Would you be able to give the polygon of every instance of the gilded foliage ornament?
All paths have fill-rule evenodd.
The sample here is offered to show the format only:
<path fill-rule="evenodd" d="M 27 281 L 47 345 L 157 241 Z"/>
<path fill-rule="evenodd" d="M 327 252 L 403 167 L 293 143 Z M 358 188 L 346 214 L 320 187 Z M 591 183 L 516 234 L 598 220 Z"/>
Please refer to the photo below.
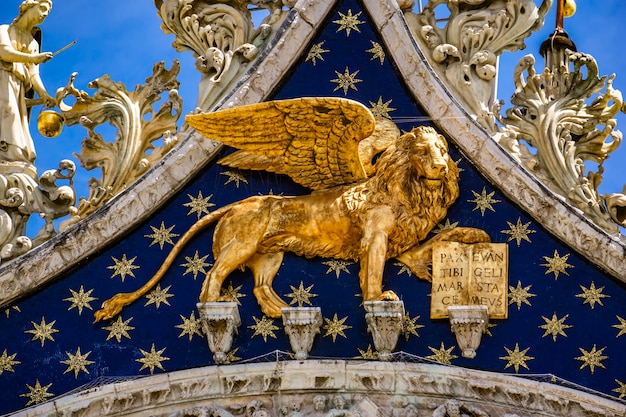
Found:
<path fill-rule="evenodd" d="M 72 84 L 77 73 L 72 74 L 63 96 L 73 95 L 77 101 L 71 106 L 61 102 L 59 106 L 68 126 L 79 124 L 88 130 L 88 137 L 82 142 L 82 150 L 77 156 L 82 166 L 88 170 L 101 169 L 102 179 L 92 178 L 89 182 L 89 196 L 81 198 L 77 207 L 72 209 L 72 217 L 61 224 L 63 230 L 85 218 L 129 186 L 157 162 L 177 144 L 176 123 L 182 112 L 182 101 L 177 92 L 179 84 L 176 78 L 180 69 L 177 60 L 168 71 L 163 62 L 154 65 L 153 75 L 148 78 L 145 84 L 137 86 L 133 92 L 128 92 L 123 84 L 112 81 L 107 74 L 91 82 L 88 87 L 97 89 L 92 98 L 85 91 L 78 91 Z M 100 134 L 95 131 L 97 127 L 107 122 L 117 129 L 115 142 L 109 142 Z M 168 96 L 157 110 L 153 106 L 161 100 L 164 93 Z M 160 139 L 164 140 L 162 147 L 154 144 Z"/>
<path fill-rule="evenodd" d="M 564 197 L 602 228 L 614 234 L 618 231 L 617 224 L 625 224 L 626 197 L 622 194 L 599 195 L 598 188 L 602 180 L 603 162 L 622 142 L 622 133 L 616 129 L 615 115 L 622 109 L 622 94 L 612 86 L 613 77 L 600 77 L 596 60 L 590 55 L 565 49 L 546 50 L 546 69 L 538 75 L 534 70 L 534 56 L 526 55 L 519 63 L 514 74 L 515 92 L 511 100 L 513 105 L 499 121 L 505 126 L 495 138 L 516 158 L 556 193 Z M 589 162 L 597 164 L 597 171 L 588 170 Z"/>

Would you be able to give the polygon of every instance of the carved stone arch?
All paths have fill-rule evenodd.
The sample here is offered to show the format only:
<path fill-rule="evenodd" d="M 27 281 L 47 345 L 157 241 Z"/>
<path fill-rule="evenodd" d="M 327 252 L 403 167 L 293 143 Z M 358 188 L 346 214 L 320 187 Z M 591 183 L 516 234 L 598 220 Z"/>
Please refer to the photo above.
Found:
<path fill-rule="evenodd" d="M 562 386 L 563 381 L 541 382 L 550 379 L 549 375 L 533 379 L 426 363 L 400 363 L 333 360 L 310 360 L 306 361 L 285 361 L 199 368 L 110 383 L 61 397 L 27 410 L 28 417 L 56 415 L 88 417 L 94 416 L 127 417 L 151 416 L 162 417 L 197 415 L 215 416 L 258 415 L 281 416 L 295 411 L 302 416 L 320 415 L 314 408 L 314 397 L 323 396 L 325 400 L 324 412 L 329 414 L 334 407 L 341 407 L 348 415 L 375 416 L 407 415 L 434 416 L 446 415 L 447 408 L 459 407 L 464 414 L 474 417 L 492 416 L 557 417 L 617 416 L 626 414 L 626 404 L 589 393 Z M 341 401 L 333 403 L 335 397 L 340 397 Z M 23 415 L 21 410 L 13 416 Z"/>

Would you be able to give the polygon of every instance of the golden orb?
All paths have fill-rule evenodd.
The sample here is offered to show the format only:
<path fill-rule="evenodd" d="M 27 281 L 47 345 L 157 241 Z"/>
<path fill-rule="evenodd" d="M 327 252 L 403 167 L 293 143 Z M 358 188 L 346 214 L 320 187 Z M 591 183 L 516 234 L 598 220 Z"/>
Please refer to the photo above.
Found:
<path fill-rule="evenodd" d="M 563 16 L 567 18 L 568 18 L 574 15 L 576 11 L 576 4 L 574 0 L 564 0 L 563 11 Z"/>
<path fill-rule="evenodd" d="M 44 110 L 39 114 L 37 127 L 39 132 L 44 136 L 49 138 L 53 138 L 58 136 L 61 132 L 65 120 L 64 116 L 54 111 L 50 110 Z"/>

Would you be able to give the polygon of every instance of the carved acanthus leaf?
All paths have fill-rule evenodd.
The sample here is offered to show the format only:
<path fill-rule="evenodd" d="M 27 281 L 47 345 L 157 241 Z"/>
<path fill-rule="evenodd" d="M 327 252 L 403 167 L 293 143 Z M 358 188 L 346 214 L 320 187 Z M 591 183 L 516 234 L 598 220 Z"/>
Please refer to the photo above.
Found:
<path fill-rule="evenodd" d="M 612 221 L 603 197 L 598 194 L 598 186 L 602 180 L 603 162 L 622 142 L 622 132 L 615 130 L 616 124 L 614 117 L 622 107 L 622 94 L 612 87 L 613 77 L 598 77 L 598 66 L 591 55 L 567 51 L 568 58 L 573 70 L 563 67 L 554 72 L 548 68 L 540 74 L 535 74 L 533 57 L 529 54 L 520 61 L 514 75 L 516 89 L 511 101 L 513 106 L 500 121 L 506 126 L 496 137 L 520 162 L 533 172 L 557 193 L 565 197 L 607 231 L 616 233 L 617 229 Z M 587 171 L 587 160 L 599 164 L 597 172 Z M 607 85 L 604 93 L 599 92 Z M 587 103 L 595 95 L 595 100 Z"/>
<path fill-rule="evenodd" d="M 191 50 L 196 58 L 196 67 L 202 75 L 196 107 L 201 111 L 206 112 L 212 109 L 217 100 L 233 86 L 246 71 L 249 64 L 256 59 L 262 49 L 285 17 L 286 13 L 283 9 L 283 4 L 289 7 L 293 6 L 294 1 L 282 0 L 257 1 L 251 0 L 164 0 L 156 2 L 158 15 L 162 20 L 163 33 L 176 35 L 173 45 L 177 51 Z M 270 15 L 255 29 L 249 7 L 268 9 Z"/>
<path fill-rule="evenodd" d="M 542 26 L 544 17 L 551 6 L 553 0 L 544 0 L 538 9 L 532 0 L 430 0 L 419 15 L 406 17 L 415 36 L 425 50 L 431 50 L 429 59 L 436 70 L 468 108 L 483 127 L 493 133 L 497 130 L 494 115 L 497 111 L 497 101 L 495 96 L 497 64 L 497 57 L 507 50 L 512 51 L 524 48 L 524 40 L 533 31 Z M 441 16 L 436 16 L 436 9 L 442 5 L 447 5 L 449 12 L 445 26 L 441 27 Z"/>
<path fill-rule="evenodd" d="M 176 60 L 168 71 L 162 62 L 155 65 L 153 69 L 153 75 L 147 79 L 145 84 L 136 87 L 135 91 L 129 93 L 123 84 L 114 82 L 106 75 L 90 83 L 90 88 L 98 88 L 91 98 L 84 92 L 74 92 L 76 103 L 72 106 L 62 105 L 67 126 L 79 124 L 88 129 L 89 135 L 83 142 L 82 150 L 78 157 L 83 167 L 89 170 L 101 167 L 103 176 L 100 180 L 92 178 L 89 185 L 91 194 L 86 198 L 82 198 L 74 215 L 64 226 L 64 228 L 91 214 L 137 179 L 172 149 L 176 142 L 176 123 L 182 112 L 182 101 L 177 92 L 179 84 L 176 78 L 179 72 L 179 64 Z M 107 122 L 117 130 L 116 141 L 107 143 L 101 134 L 95 132 L 96 127 Z M 160 100 L 163 92 L 169 95 L 156 112 L 153 106 Z M 163 138 L 163 146 L 155 146 L 155 142 Z"/>

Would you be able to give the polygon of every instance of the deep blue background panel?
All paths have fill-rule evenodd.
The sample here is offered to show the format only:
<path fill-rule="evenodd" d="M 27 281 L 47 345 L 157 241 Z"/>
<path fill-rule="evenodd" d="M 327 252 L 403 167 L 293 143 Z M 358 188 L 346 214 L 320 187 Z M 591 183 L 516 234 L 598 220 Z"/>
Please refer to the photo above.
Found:
<path fill-rule="evenodd" d="M 185 205 L 200 194 L 214 204 L 209 210 L 258 194 L 298 195 L 309 192 L 283 176 L 260 172 L 234 172 L 212 163 L 196 178 L 190 179 L 189 184 L 150 219 L 121 240 L 0 315 L 0 414 L 25 407 L 33 398 L 30 387 L 42 386 L 43 399 L 50 399 L 103 377 L 150 375 L 150 367 L 142 369 L 145 352 L 160 352 L 153 369 L 154 374 L 214 364 L 206 340 L 194 332 L 191 337 L 180 328 L 185 318 L 198 317 L 196 305 L 204 274 L 192 275 L 184 265 L 197 254 L 212 263 L 212 227 L 197 235 L 177 258 L 159 286 L 171 296 L 158 306 L 144 297 L 122 311 L 121 318 L 130 327 L 118 342 L 108 329 L 116 320 L 93 324 L 93 314 L 104 300 L 120 292 L 135 291 L 154 274 L 173 246 L 165 241 L 162 248 L 151 236 L 163 226 L 174 243 L 199 217 Z M 431 320 L 429 316 L 431 283 L 415 278 L 393 259 L 386 265 L 384 288 L 394 290 L 402 299 L 414 331 L 400 337 L 397 350 L 463 367 L 509 373 L 517 372 L 507 356 L 518 347 L 526 359 L 517 364 L 519 374 L 550 374 L 616 397 L 626 394 L 618 388 L 626 381 L 626 334 L 621 336 L 621 319 L 626 318 L 626 287 L 553 237 L 485 180 L 451 142 L 450 153 L 461 169 L 461 195 L 449 211 L 446 223 L 483 228 L 495 242 L 506 242 L 509 247 L 509 289 L 525 288 L 527 295 L 518 303 L 511 296 L 508 320 L 494 320 L 474 359 L 463 359 L 447 320 Z M 433 122 L 408 94 L 388 55 L 382 62 L 369 51 L 377 43 L 384 46 L 357 1 L 347 0 L 329 17 L 318 37 L 304 49 L 299 63 L 272 97 L 278 99 L 308 96 L 349 97 L 372 107 L 381 100 L 402 130 Z M 361 358 L 373 349 L 361 304 L 357 264 L 342 264 L 333 269 L 329 259 L 306 259 L 287 253 L 273 287 L 288 303 L 294 287 L 311 287 L 311 305 L 321 307 L 325 323 L 311 350 L 312 357 Z M 273 320 L 264 337 L 255 333 L 256 323 L 265 320 L 252 294 L 252 277 L 249 271 L 235 271 L 224 284 L 237 290 L 242 323 L 233 345 L 233 363 L 250 360 L 276 350 L 291 350 L 280 320 Z M 95 298 L 80 313 L 67 299 L 81 288 Z M 43 321 L 55 330 L 43 344 L 29 332 Z M 555 339 L 542 326 L 555 315 L 566 325 Z M 333 80 L 346 71 L 360 81 L 345 92 Z M 556 253 L 569 265 L 557 276 L 545 265 Z M 339 30 L 341 15 L 358 15 L 358 30 Z M 67 362 L 79 350 L 87 362 L 76 374 Z M 519 222 L 530 232 L 518 241 L 506 232 Z M 327 324 L 335 315 L 344 326 L 334 341 Z M 484 190 L 494 203 L 482 213 L 475 200 Z M 124 278 L 115 273 L 115 262 L 124 259 L 133 267 Z M 310 48 L 322 42 L 322 59 L 307 59 Z M 580 296 L 593 285 L 598 290 L 598 303 Z"/>

